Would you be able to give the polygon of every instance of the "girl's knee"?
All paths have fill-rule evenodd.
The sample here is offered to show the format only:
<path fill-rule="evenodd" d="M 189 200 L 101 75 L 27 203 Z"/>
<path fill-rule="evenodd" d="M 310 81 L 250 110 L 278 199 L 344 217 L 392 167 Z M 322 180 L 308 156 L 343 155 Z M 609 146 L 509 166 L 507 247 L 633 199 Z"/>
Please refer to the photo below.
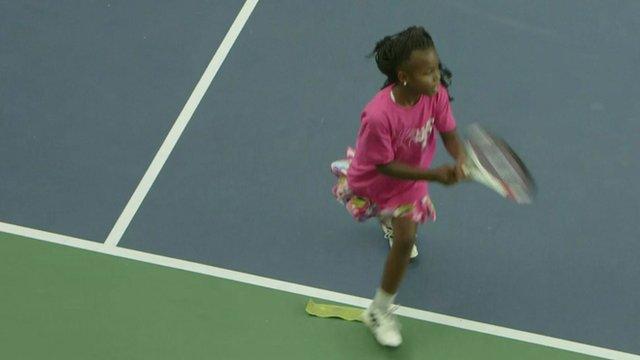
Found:
<path fill-rule="evenodd" d="M 394 241 L 398 241 L 398 240 L 409 243 L 412 245 L 415 241 L 417 230 L 417 224 L 410 219 L 406 218 L 392 218 L 392 224 L 394 235 Z"/>
<path fill-rule="evenodd" d="M 401 237 L 394 236 L 393 246 L 395 247 L 396 246 L 401 249 L 404 250 L 410 251 L 415 243 L 416 241 L 416 237 L 414 236 L 399 236 Z"/>

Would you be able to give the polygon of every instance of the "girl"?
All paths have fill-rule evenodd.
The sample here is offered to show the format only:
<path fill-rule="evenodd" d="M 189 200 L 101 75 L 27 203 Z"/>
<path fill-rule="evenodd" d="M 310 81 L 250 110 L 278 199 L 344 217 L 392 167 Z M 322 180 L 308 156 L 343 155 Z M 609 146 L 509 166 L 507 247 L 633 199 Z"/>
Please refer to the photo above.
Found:
<path fill-rule="evenodd" d="M 370 329 L 379 343 L 388 346 L 399 346 L 402 341 L 398 324 L 392 313 L 396 309 L 392 305 L 413 251 L 416 256 L 415 241 L 418 224 L 435 219 L 435 210 L 428 194 L 428 182 L 438 182 L 448 186 L 464 179 L 461 168 L 464 158 L 460 141 L 456 132 L 456 122 L 451 112 L 447 88 L 450 83 L 451 73 L 440 64 L 433 40 L 424 28 L 415 26 L 393 35 L 388 36 L 377 42 L 372 53 L 379 69 L 388 78 L 382 88 L 365 107 L 361 115 L 361 123 L 357 138 L 355 150 L 348 148 L 347 159 L 332 163 L 332 171 L 339 179 L 333 190 L 338 200 L 345 204 L 348 210 L 357 220 L 362 221 L 375 216 L 382 224 L 391 245 L 383 271 L 381 283 L 370 306 L 363 314 L 363 321 Z M 456 165 L 446 165 L 429 169 L 436 147 L 435 129 L 439 133 L 448 152 L 456 161 Z"/>

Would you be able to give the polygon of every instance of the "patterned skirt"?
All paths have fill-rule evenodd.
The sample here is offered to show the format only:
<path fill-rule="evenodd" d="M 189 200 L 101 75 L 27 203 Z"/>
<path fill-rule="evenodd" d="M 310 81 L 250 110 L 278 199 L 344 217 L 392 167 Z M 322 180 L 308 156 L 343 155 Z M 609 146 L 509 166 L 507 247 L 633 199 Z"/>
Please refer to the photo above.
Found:
<path fill-rule="evenodd" d="M 355 150 L 349 147 L 345 159 L 334 161 L 331 165 L 331 171 L 337 178 L 337 182 L 333 187 L 332 192 L 337 201 L 346 206 L 347 211 L 357 220 L 361 222 L 373 217 L 378 217 L 382 222 L 394 217 L 408 217 L 413 221 L 419 223 L 423 223 L 428 220 L 435 221 L 436 217 L 436 212 L 433 203 L 428 195 L 413 203 L 405 204 L 389 208 L 381 208 L 370 199 L 353 194 L 349 187 L 347 176 L 347 172 L 350 164 L 355 155 Z"/>

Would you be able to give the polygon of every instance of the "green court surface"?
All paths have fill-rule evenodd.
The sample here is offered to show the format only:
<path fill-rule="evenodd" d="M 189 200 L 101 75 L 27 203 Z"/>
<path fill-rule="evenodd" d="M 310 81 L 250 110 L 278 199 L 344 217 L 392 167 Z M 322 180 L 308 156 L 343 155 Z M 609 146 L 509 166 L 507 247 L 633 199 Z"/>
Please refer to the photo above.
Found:
<path fill-rule="evenodd" d="M 117 257 L 0 233 L 0 320 L 0 359 L 494 359 L 594 359 L 594 357 L 402 317 L 404 344 L 398 349 L 381 348 L 361 323 L 311 317 L 304 312 L 307 297 Z"/>

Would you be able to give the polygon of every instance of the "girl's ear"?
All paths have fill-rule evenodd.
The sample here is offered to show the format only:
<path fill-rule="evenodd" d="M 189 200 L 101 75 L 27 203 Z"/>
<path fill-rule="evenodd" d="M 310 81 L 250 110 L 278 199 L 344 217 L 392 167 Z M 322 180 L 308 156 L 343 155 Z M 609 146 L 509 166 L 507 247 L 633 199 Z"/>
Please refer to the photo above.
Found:
<path fill-rule="evenodd" d="M 405 83 L 408 79 L 408 76 L 406 72 L 402 70 L 398 70 L 397 75 L 398 82 L 401 84 Z"/>

